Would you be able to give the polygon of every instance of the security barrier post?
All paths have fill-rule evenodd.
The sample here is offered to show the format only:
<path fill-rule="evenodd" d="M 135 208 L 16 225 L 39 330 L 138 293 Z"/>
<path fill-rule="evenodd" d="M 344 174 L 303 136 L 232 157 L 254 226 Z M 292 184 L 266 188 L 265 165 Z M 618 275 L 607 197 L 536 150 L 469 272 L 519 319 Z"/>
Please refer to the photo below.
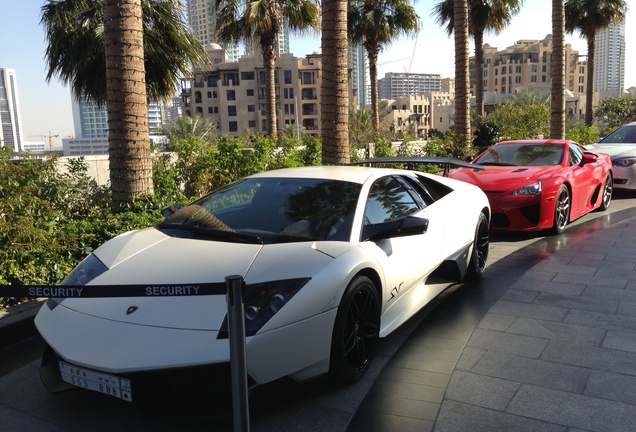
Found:
<path fill-rule="evenodd" d="M 230 357 L 232 388 L 233 408 L 233 423 L 235 432 L 249 432 L 249 413 L 246 356 L 244 309 L 243 299 L 244 293 L 244 282 L 242 276 L 229 276 L 225 277 L 227 288 L 228 318 L 228 327 L 230 347 Z"/>

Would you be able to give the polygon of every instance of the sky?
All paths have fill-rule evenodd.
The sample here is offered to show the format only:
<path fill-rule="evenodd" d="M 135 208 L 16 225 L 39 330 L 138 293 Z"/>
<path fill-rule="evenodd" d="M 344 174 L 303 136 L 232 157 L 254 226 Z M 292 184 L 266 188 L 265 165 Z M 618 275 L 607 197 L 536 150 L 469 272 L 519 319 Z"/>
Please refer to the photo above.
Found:
<path fill-rule="evenodd" d="M 48 136 L 59 136 L 52 139 L 54 147 L 61 147 L 61 139 L 74 135 L 70 88 L 54 77 L 47 84 L 45 58 L 46 42 L 44 28 L 40 25 L 41 7 L 47 2 L 40 0 L 0 0 L 0 67 L 16 71 L 24 141 L 48 141 Z M 431 11 L 438 0 L 418 0 L 414 5 L 421 19 L 421 30 L 417 36 L 399 39 L 384 49 L 379 56 L 379 79 L 387 72 L 404 72 L 440 74 L 444 78 L 454 76 L 454 42 L 431 16 Z M 499 35 L 489 34 L 484 35 L 484 42 L 501 50 L 523 39 L 541 40 L 551 33 L 551 0 L 526 0 L 519 13 Z M 626 56 L 625 85 L 628 89 L 636 84 L 636 0 L 626 0 L 629 8 L 626 19 Z M 290 51 L 299 58 L 320 50 L 320 35 L 300 37 L 291 36 Z M 586 42 L 578 34 L 566 35 L 566 41 L 581 54 L 587 54 Z M 471 45 L 470 55 L 475 54 Z"/>

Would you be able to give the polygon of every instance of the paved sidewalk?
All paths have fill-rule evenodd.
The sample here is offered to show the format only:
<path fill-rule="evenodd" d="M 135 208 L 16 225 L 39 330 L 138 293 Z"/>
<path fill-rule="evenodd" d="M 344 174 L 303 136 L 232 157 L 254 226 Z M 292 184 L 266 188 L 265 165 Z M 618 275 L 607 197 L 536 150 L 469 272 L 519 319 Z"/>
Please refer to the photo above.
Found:
<path fill-rule="evenodd" d="M 533 243 L 490 266 L 478 287 L 469 287 L 472 291 L 460 290 L 431 313 L 388 363 L 357 411 L 347 430 L 351 432 L 398 431 L 474 432 L 515 431 L 634 431 L 636 422 L 636 218 L 632 217 L 606 228 L 597 225 L 609 222 L 598 219 L 572 237 L 566 234 Z"/>

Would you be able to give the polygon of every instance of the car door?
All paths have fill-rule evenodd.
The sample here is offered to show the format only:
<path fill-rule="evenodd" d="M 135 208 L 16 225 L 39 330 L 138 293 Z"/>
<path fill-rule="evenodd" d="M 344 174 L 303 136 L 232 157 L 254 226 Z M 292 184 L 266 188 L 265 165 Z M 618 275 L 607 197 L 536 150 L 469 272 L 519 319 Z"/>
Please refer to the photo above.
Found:
<path fill-rule="evenodd" d="M 569 145 L 569 178 L 572 188 L 572 195 L 571 220 L 589 211 L 590 209 L 590 198 L 594 190 L 598 183 L 597 176 L 595 172 L 598 168 L 598 164 L 594 162 L 588 163 L 582 163 L 583 159 L 583 150 L 576 145 Z"/>
<path fill-rule="evenodd" d="M 435 224 L 423 234 L 364 241 L 363 245 L 381 265 L 384 271 L 383 309 L 384 313 L 382 327 L 396 327 L 410 316 L 429 300 L 424 281 L 426 276 L 440 264 L 441 258 L 440 246 L 443 242 L 443 231 L 439 225 Z M 364 239 L 365 233 L 377 226 L 408 216 L 426 218 L 427 203 L 401 176 L 387 176 L 377 180 L 371 187 L 365 207 L 362 233 Z"/>

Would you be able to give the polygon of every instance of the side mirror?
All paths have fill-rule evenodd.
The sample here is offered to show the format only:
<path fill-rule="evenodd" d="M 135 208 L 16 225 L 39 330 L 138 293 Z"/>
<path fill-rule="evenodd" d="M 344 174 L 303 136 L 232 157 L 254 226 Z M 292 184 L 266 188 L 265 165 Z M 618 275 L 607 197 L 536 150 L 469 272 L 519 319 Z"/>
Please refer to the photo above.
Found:
<path fill-rule="evenodd" d="M 429 220 L 411 216 L 407 216 L 393 221 L 376 224 L 365 225 L 363 229 L 363 240 L 377 240 L 398 237 L 417 235 L 426 233 L 429 224 Z"/>
<path fill-rule="evenodd" d="M 588 152 L 584 152 L 583 154 L 583 158 L 581 163 L 582 165 L 595 162 L 598 160 L 598 156 L 594 153 Z"/>

